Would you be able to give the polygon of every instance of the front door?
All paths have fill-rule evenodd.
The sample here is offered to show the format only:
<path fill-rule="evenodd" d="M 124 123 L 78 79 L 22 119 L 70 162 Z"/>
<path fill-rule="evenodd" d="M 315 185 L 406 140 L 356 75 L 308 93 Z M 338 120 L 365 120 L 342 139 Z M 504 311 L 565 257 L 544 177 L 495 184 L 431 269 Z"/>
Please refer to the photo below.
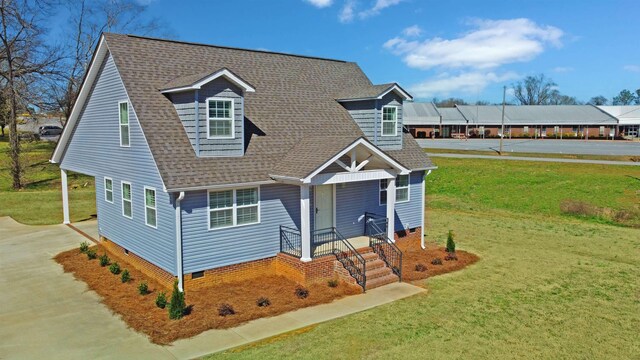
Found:
<path fill-rule="evenodd" d="M 315 219 L 314 226 L 316 230 L 334 227 L 334 189 L 333 185 L 322 185 L 315 187 Z"/>

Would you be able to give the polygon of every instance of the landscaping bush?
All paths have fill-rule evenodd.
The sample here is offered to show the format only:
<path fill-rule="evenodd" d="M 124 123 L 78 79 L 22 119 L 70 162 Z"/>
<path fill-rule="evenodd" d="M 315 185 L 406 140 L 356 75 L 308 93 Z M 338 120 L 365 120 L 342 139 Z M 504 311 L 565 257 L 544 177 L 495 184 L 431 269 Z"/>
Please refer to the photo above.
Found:
<path fill-rule="evenodd" d="M 160 292 L 157 296 L 155 302 L 156 306 L 159 308 L 163 309 L 165 308 L 167 303 L 166 294 L 165 292 Z"/>
<path fill-rule="evenodd" d="M 85 242 L 82 242 L 80 245 L 80 252 L 82 253 L 86 253 L 89 249 L 89 243 Z"/>
<path fill-rule="evenodd" d="M 109 270 L 112 274 L 117 275 L 119 274 L 121 270 L 119 265 L 116 261 L 109 266 Z"/>
<path fill-rule="evenodd" d="M 308 297 L 309 293 L 308 289 L 305 288 L 301 286 L 297 286 L 295 290 L 295 295 L 300 299 L 304 299 Z"/>
<path fill-rule="evenodd" d="M 458 258 L 455 252 L 450 252 L 445 256 L 444 260 L 447 261 L 457 261 L 458 259 Z"/>
<path fill-rule="evenodd" d="M 455 252 L 455 248 L 454 235 L 452 230 L 449 230 L 447 240 L 446 247 L 446 251 L 449 253 L 453 253 Z"/>
<path fill-rule="evenodd" d="M 257 301 L 256 303 L 258 307 L 266 307 L 271 305 L 271 303 L 269 299 L 265 297 L 260 297 Z"/>
<path fill-rule="evenodd" d="M 433 260 L 432 258 L 431 264 L 434 265 L 441 265 L 443 264 L 442 259 L 438 258 L 434 258 Z"/>
<path fill-rule="evenodd" d="M 332 288 L 334 288 L 338 287 L 339 283 L 337 279 L 332 279 L 328 281 L 328 286 Z"/>
<path fill-rule="evenodd" d="M 171 299 L 169 306 L 169 318 L 173 320 L 179 319 L 183 317 L 185 313 L 186 307 L 184 297 L 184 293 L 178 289 L 178 281 L 175 281 L 174 284 Z"/>
<path fill-rule="evenodd" d="M 86 251 L 87 258 L 90 260 L 96 259 L 97 258 L 97 254 L 95 250 L 90 249 Z"/>
<path fill-rule="evenodd" d="M 235 310 L 234 309 L 230 304 L 224 303 L 218 308 L 218 312 L 220 316 L 226 316 L 235 314 Z"/>
<path fill-rule="evenodd" d="M 428 269 L 427 268 L 424 264 L 420 263 L 419 263 L 415 265 L 415 271 L 420 272 L 424 272 Z"/>
<path fill-rule="evenodd" d="M 121 277 L 121 281 L 122 283 L 126 283 L 131 280 L 130 274 L 128 270 L 126 269 L 122 272 Z"/>
<path fill-rule="evenodd" d="M 138 287 L 138 291 L 140 295 L 145 295 L 149 293 L 148 286 L 148 284 L 144 281 L 140 283 L 139 283 Z"/>
<path fill-rule="evenodd" d="M 104 267 L 110 264 L 110 260 L 106 253 L 99 257 L 100 266 L 103 267 Z"/>

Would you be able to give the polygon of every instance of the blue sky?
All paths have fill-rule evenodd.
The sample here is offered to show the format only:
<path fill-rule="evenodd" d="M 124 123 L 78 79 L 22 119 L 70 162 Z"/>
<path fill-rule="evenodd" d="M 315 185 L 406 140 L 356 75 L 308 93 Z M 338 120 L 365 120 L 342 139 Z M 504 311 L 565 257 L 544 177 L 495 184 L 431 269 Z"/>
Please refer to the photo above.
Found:
<path fill-rule="evenodd" d="M 560 91 L 584 101 L 598 94 L 610 98 L 625 88 L 633 90 L 640 88 L 640 49 L 639 30 L 640 0 L 577 1 L 437 1 L 401 0 L 344 0 L 208 1 L 197 2 L 158 0 L 143 0 L 149 2 L 150 15 L 157 16 L 167 23 L 172 37 L 182 40 L 334 58 L 357 62 L 374 83 L 398 82 L 418 99 L 460 97 L 470 101 L 480 100 L 501 101 L 503 85 L 509 85 L 527 75 L 544 73 L 556 82 Z"/>

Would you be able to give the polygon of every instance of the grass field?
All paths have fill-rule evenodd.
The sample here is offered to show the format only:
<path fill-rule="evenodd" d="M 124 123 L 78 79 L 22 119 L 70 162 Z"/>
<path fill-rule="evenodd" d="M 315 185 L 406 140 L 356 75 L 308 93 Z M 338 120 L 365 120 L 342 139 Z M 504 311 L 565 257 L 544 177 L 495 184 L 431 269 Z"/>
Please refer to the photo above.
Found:
<path fill-rule="evenodd" d="M 600 155 L 578 154 L 538 153 L 516 152 L 504 151 L 503 156 L 525 157 L 548 158 L 573 159 L 604 160 L 615 161 L 625 161 L 636 162 L 640 161 L 640 156 L 628 155 Z M 484 150 L 468 150 L 450 149 L 428 148 L 424 148 L 425 152 L 437 154 L 440 153 L 477 155 L 487 155 L 494 156 L 498 155 L 498 151 Z"/>
<path fill-rule="evenodd" d="M 10 172 L 10 161 L 8 153 L 8 137 L 0 138 L 0 216 L 10 216 L 23 224 L 50 224 L 62 222 L 62 205 L 60 187 L 60 175 L 58 166 L 48 162 L 55 146 L 54 142 L 22 142 L 22 162 L 24 166 L 23 180 L 25 188 L 17 192 L 12 189 L 12 178 Z M 72 221 L 78 221 L 89 218 L 95 211 L 95 196 L 93 178 L 71 173 L 68 178 L 69 182 L 70 214 Z"/>
<path fill-rule="evenodd" d="M 459 248 L 474 252 L 482 258 L 478 263 L 462 271 L 433 278 L 417 283 L 428 288 L 429 292 L 371 310 L 250 345 L 210 356 L 209 359 L 275 359 L 291 357 L 311 359 L 337 358 L 406 359 L 510 359 L 517 358 L 640 359 L 640 281 L 640 229 L 609 225 L 598 219 L 584 219 L 561 215 L 558 204 L 569 196 L 601 206 L 624 208 L 640 204 L 640 174 L 637 170 L 610 166 L 464 160 L 438 158 L 439 169 L 430 175 L 427 185 L 429 208 L 427 222 L 428 241 L 444 244 L 447 230 L 454 229 Z"/>

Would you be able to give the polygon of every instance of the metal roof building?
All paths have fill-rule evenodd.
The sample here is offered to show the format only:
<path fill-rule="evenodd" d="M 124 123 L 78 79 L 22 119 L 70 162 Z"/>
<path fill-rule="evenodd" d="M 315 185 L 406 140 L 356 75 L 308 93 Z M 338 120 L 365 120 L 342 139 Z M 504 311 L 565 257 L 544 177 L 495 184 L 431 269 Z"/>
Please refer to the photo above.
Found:
<path fill-rule="evenodd" d="M 403 121 L 404 125 L 421 125 L 426 124 L 435 125 L 439 125 L 440 123 L 441 116 L 434 103 L 423 103 L 405 102 L 403 105 Z"/>
<path fill-rule="evenodd" d="M 617 118 L 619 122 L 619 125 L 640 125 L 640 105 L 627 105 L 625 106 L 598 106 L 598 108 L 607 113 Z"/>

